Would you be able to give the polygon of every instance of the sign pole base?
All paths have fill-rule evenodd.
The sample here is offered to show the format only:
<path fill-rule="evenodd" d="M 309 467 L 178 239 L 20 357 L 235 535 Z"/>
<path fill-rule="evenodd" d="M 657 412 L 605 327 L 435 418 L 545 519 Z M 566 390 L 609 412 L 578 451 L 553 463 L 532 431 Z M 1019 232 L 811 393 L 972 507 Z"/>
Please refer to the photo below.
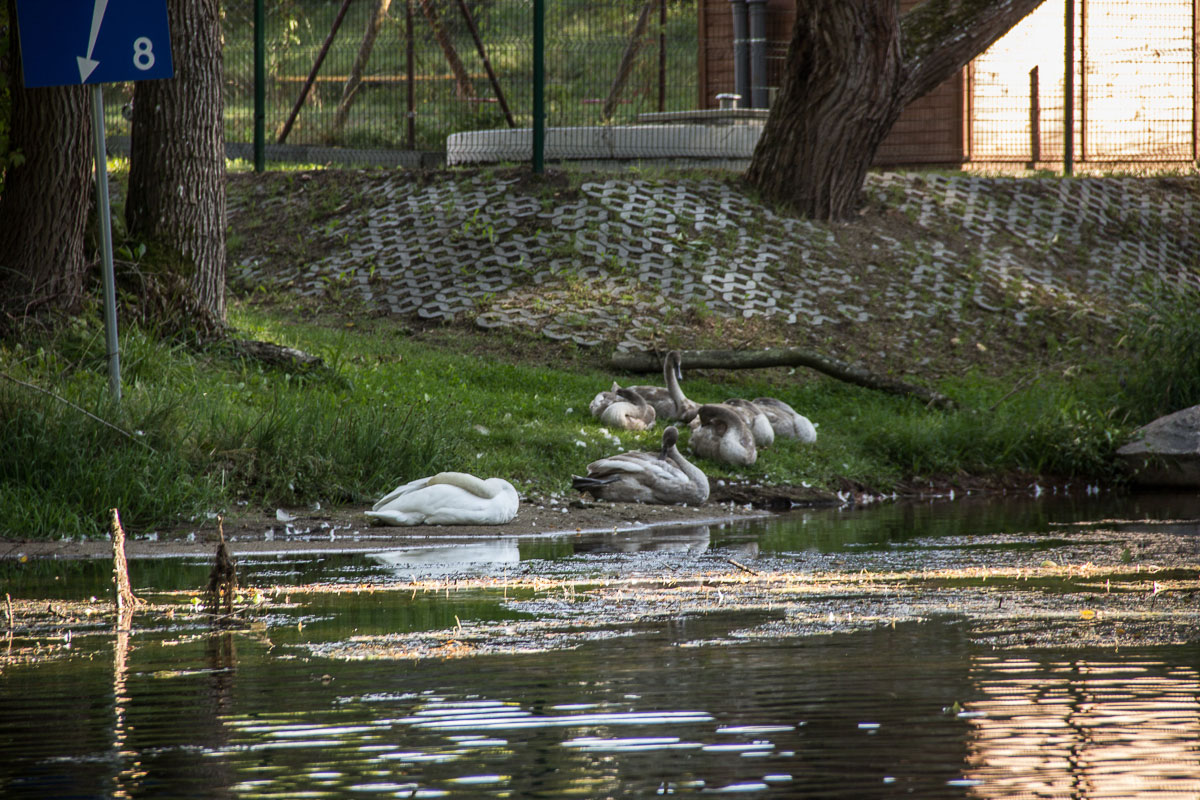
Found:
<path fill-rule="evenodd" d="M 113 401 L 119 403 L 121 399 L 121 387 L 115 297 L 115 283 L 111 226 L 111 213 L 108 184 L 103 91 L 102 84 L 91 84 L 91 102 L 98 224 L 101 247 L 104 294 L 104 315 L 110 391 Z"/>

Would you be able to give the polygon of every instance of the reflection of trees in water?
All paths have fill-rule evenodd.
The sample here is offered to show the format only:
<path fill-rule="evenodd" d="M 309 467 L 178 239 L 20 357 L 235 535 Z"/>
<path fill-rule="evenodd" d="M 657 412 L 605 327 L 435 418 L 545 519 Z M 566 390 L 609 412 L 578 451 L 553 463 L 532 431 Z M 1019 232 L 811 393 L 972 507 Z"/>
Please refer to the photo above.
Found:
<path fill-rule="evenodd" d="M 922 539 L 961 535 L 964 531 L 985 532 L 991 535 L 1062 532 L 1061 524 L 1069 520 L 1088 521 L 1115 517 L 1123 519 L 1193 519 L 1200 515 L 1200 495 L 1185 496 L 1169 493 L 1135 496 L 1113 493 L 1091 496 L 1078 493 L 1050 495 L 1049 491 L 1040 498 L 1034 500 L 1032 493 L 998 498 L 991 494 L 970 495 L 960 494 L 950 503 L 944 499 L 934 502 L 907 500 L 857 509 L 850 514 L 841 509 L 812 509 L 792 512 L 774 518 L 758 538 L 764 552 L 785 552 L 801 550 L 832 552 L 843 550 L 847 544 L 890 546 Z"/>
<path fill-rule="evenodd" d="M 781 643 L 750 640 L 731 645 L 730 634 L 760 623 L 767 611 L 660 620 L 639 635 L 553 654 L 491 659 L 474 666 L 468 679 L 459 665 L 426 663 L 419 671 L 432 686 L 442 684 L 451 669 L 457 671 L 456 697 L 487 698 L 542 718 L 610 712 L 703 712 L 711 719 L 640 726 L 601 724 L 571 728 L 554 727 L 528 732 L 500 729 L 487 732 L 507 740 L 510 753 L 487 770 L 509 774 L 512 796 L 654 796 L 660 786 L 703 785 L 710 790 L 780 772 L 793 774 L 785 795 L 799 797 L 962 796 L 946 782 L 960 777 L 965 757 L 964 725 L 939 709 L 971 692 L 967 673 L 970 645 L 961 626 L 935 624 L 911 625 Z M 564 744 L 589 737 L 618 740 L 624 737 L 678 737 L 683 746 L 621 753 Z M 760 759 L 700 749 L 706 745 L 769 741 L 771 755 Z M 741 734 L 720 732 L 737 726 L 770 726 L 773 730 Z M 882 725 L 876 734 L 858 726 L 867 719 Z M 686 645 L 723 640 L 727 645 Z"/>
<path fill-rule="evenodd" d="M 126 749 L 129 732 L 127 709 L 131 701 L 127 688 L 128 666 L 133 623 L 134 606 L 130 604 L 121 607 L 116 617 L 115 628 L 112 687 L 113 699 L 113 725 L 111 737 L 111 748 L 116 760 L 117 768 L 113 776 L 113 798 L 123 798 L 132 796 L 131 790 L 146 773 L 140 766 L 137 752 Z"/>
<path fill-rule="evenodd" d="M 1109 659 L 1090 656 L 1058 661 L 1016 657 L 977 658 L 972 670 L 984 698 L 969 705 L 969 711 L 986 715 L 973 718 L 967 776 L 982 782 L 973 791 L 985 797 L 1133 798 L 1147 796 L 1193 800 L 1200 795 L 1200 754 L 1195 747 L 1200 738 L 1200 678 L 1194 666 L 1171 664 L 1136 655 L 1115 654 Z"/>
<path fill-rule="evenodd" d="M 237 657 L 236 643 L 233 632 L 226 630 L 221 632 L 214 631 L 207 639 L 206 645 L 207 657 L 210 669 L 209 693 L 205 696 L 212 715 L 216 717 L 234 712 L 233 691 L 235 684 Z"/>
<path fill-rule="evenodd" d="M 110 781 L 112 798 L 129 798 L 145 792 L 148 776 L 153 774 L 159 789 L 185 796 L 198 787 L 228 785 L 233 782 L 233 771 L 221 759 L 195 759 L 189 752 L 197 746 L 214 749 L 226 746 L 229 740 L 222 717 L 235 712 L 236 631 L 216 627 L 205 639 L 207 685 L 199 686 L 199 702 L 194 702 L 183 677 L 172 677 L 157 670 L 130 680 L 130 665 L 134 652 L 134 606 L 121 608 L 115 622 L 112 676 L 113 716 L 110 743 L 114 766 Z M 179 716 L 174 710 L 184 704 L 188 713 Z"/>

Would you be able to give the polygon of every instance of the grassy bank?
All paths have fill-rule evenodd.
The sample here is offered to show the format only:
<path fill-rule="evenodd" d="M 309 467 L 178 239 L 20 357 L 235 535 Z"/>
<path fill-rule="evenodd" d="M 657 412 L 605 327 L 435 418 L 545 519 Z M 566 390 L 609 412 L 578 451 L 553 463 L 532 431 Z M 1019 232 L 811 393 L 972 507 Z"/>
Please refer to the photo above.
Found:
<path fill-rule="evenodd" d="M 262 264 L 257 282 L 231 276 L 230 321 L 236 336 L 294 346 L 322 358 L 324 366 L 307 372 L 266 365 L 224 346 L 201 349 L 166 343 L 131 326 L 122 329 L 123 403 L 109 402 L 104 339 L 98 307 L 53 333 L 35 331 L 0 345 L 0 535 L 48 538 L 104 535 L 110 508 L 118 507 L 128 528 L 146 532 L 219 513 L 316 505 L 363 507 L 400 482 L 448 468 L 509 478 L 527 498 L 570 494 L 570 477 L 596 458 L 622 450 L 656 448 L 661 429 L 644 433 L 609 432 L 588 415 L 588 402 L 615 379 L 624 384 L 658 382 L 662 377 L 614 373 L 606 363 L 611 349 L 551 341 L 528 327 L 478 329 L 469 320 L 425 322 L 369 306 L 331 281 L 321 296 L 297 297 L 288 271 L 347 245 L 330 214 L 360 214 L 344 230 L 360 231 L 371 216 L 390 212 L 385 197 L 361 189 L 378 186 L 382 173 L 345 173 L 293 182 L 286 174 L 230 181 L 244 209 L 230 231 L 231 261 Z M 685 370 L 684 391 L 699 402 L 768 395 L 781 398 L 818 423 L 819 440 L 813 447 L 780 440 L 747 470 L 700 462 L 711 478 L 838 490 L 856 486 L 885 493 L 922 481 L 1021 475 L 1101 483 L 1119 480 L 1112 453 L 1137 425 L 1200 400 L 1200 330 L 1193 297 L 1163 294 L 1151 302 L 1126 302 L 1113 322 L 1090 322 L 1078 295 L 1048 292 L 995 311 L 957 300 L 959 312 L 983 315 L 972 325 L 887 314 L 896 286 L 908 288 L 924 242 L 948 242 L 969 260 L 981 245 L 955 222 L 922 221 L 899 194 L 874 201 L 855 222 L 811 229 L 810 242 L 829 242 L 804 253 L 803 244 L 771 270 L 805 279 L 819 256 L 877 294 L 869 320 L 812 325 L 728 316 L 702 304 L 671 309 L 666 341 L 673 346 L 730 347 L 800 344 L 939 391 L 958 402 L 956 411 L 929 409 L 914 400 L 845 384 L 809 370 Z M 574 269 L 554 283 L 520 282 L 516 294 L 534 303 L 566 303 L 580 297 L 596 306 L 626 302 Z M 1069 268 L 1081 261 L 1084 245 L 1050 245 L 1020 241 L 1022 259 L 1046 258 L 1046 270 Z M 1087 249 L 1099 252 L 1142 236 L 1116 215 L 1114 221 L 1088 230 Z M 529 190 L 548 203 L 589 202 L 574 177 L 569 184 L 530 185 Z M 571 249 L 587 237 L 560 242 L 574 265 L 619 263 L 618 254 Z M 445 241 L 483 247 L 460 233 L 445 208 L 432 215 L 449 226 Z M 704 238 L 724 235 L 695 227 L 691 250 L 720 252 Z M 1012 327 L 1015 308 L 1037 317 L 1037 327 Z M 904 246 L 890 256 L 875 237 L 881 231 Z M 915 301 L 937 310 L 938 293 L 929 289 Z M 1012 192 L 1009 183 L 996 183 L 997 197 Z M 690 177 L 650 176 L 654 180 L 686 182 Z M 969 268 L 953 279 L 978 281 Z"/>
<path fill-rule="evenodd" d="M 140 531 L 242 506 L 364 505 L 399 482 L 448 468 L 508 477 L 528 496 L 569 492 L 569 478 L 594 458 L 623 449 L 653 447 L 660 434 L 613 432 L 600 427 L 586 411 L 591 396 L 615 377 L 592 355 L 516 333 L 481 337 L 467 330 L 412 333 L 383 319 L 336 326 L 299 321 L 281 313 L 238 307 L 231 318 L 244 335 L 289 344 L 322 357 L 328 367 L 297 375 L 218 350 L 202 352 L 164 345 L 141 331 L 127 331 L 122 338 L 124 397 L 119 409 L 108 402 L 102 330 L 82 322 L 48 340 L 5 346 L 0 354 L 0 529 L 9 535 L 45 537 L 100 535 L 110 507 L 119 507 L 128 526 Z M 818 423 L 820 438 L 814 447 L 781 440 L 744 471 L 703 464 L 712 477 L 839 488 L 849 481 L 887 492 L 904 480 L 933 475 L 995 475 L 1014 471 L 1111 480 L 1111 451 L 1139 417 L 1161 404 L 1142 389 L 1194 379 L 1195 372 L 1165 376 L 1163 359 L 1131 359 L 1152 369 L 1118 375 L 1109 363 L 1077 363 L 1051 374 L 1012 374 L 999 379 L 965 373 L 936 387 L 961 403 L 960 411 L 930 411 L 915 401 L 855 387 L 800 370 L 784 377 L 763 372 L 685 375 L 685 391 L 698 402 L 771 393 L 796 406 Z"/>

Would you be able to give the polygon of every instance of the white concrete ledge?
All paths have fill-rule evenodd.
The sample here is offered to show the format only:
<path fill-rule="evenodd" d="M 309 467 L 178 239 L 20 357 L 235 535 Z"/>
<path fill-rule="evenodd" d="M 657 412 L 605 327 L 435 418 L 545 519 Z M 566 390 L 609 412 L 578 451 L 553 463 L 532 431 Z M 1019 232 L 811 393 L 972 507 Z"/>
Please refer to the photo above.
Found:
<path fill-rule="evenodd" d="M 661 159 L 750 159 L 763 127 L 760 121 L 715 125 L 634 125 L 546 128 L 544 158 L 552 161 L 602 159 L 625 160 Z M 496 129 L 458 133 L 447 137 L 446 165 L 457 165 L 530 160 L 532 155 L 532 128 Z"/>

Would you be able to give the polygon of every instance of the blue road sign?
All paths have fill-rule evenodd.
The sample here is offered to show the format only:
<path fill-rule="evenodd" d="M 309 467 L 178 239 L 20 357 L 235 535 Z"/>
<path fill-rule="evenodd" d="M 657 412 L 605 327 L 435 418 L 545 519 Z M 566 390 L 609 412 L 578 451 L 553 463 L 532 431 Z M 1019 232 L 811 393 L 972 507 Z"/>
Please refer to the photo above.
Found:
<path fill-rule="evenodd" d="M 173 77 L 166 0 L 17 0 L 17 17 L 22 68 L 26 87 L 92 84 L 168 78 Z"/>

